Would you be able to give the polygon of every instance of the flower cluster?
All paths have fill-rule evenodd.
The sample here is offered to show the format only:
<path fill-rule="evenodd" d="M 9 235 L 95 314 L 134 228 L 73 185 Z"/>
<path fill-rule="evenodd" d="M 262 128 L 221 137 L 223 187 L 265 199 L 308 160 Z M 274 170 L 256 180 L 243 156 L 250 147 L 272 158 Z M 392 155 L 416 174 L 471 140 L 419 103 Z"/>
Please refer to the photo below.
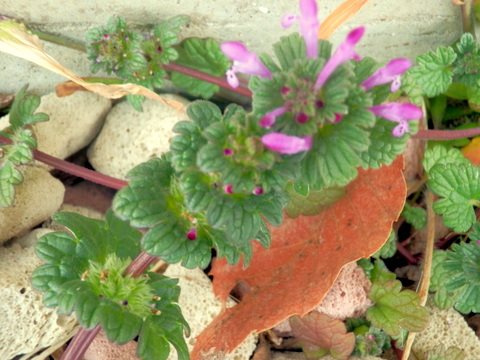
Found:
<path fill-rule="evenodd" d="M 317 18 L 317 7 L 314 0 L 300 0 L 300 15 L 288 14 L 282 18 L 282 27 L 288 27 L 299 21 L 300 32 L 304 42 L 305 54 L 290 61 L 290 71 L 271 66 L 238 42 L 226 42 L 221 45 L 222 51 L 233 61 L 233 65 L 227 72 L 227 81 L 233 87 L 240 86 L 235 72 L 259 76 L 263 85 L 274 91 L 271 103 L 266 107 L 263 100 L 260 108 L 256 106 L 255 90 L 253 104 L 254 110 L 260 118 L 258 123 L 271 131 L 261 137 L 264 147 L 282 154 L 290 155 L 309 150 L 316 140 L 315 136 L 325 124 L 335 124 L 342 121 L 343 117 L 350 113 L 349 96 L 353 91 L 353 87 L 361 88 L 366 93 L 379 86 L 390 83 L 391 93 L 400 89 L 400 76 L 413 65 L 408 59 L 396 59 L 374 72 L 371 76 L 359 83 L 355 83 L 352 69 L 356 65 L 347 65 L 353 60 L 360 61 L 361 57 L 354 48 L 365 34 L 365 27 L 359 27 L 351 31 L 343 42 L 330 57 L 319 49 L 318 33 L 320 24 Z M 393 103 L 371 105 L 364 107 L 376 116 L 397 123 L 391 132 L 393 136 L 400 137 L 410 131 L 408 121 L 418 119 L 422 116 L 422 110 L 414 105 Z"/>

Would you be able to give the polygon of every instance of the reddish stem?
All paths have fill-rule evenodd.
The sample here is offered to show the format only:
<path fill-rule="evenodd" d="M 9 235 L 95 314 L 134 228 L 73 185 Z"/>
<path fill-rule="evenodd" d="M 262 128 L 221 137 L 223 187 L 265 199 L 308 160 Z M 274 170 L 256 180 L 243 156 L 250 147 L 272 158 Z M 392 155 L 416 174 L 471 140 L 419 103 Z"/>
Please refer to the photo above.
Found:
<path fill-rule="evenodd" d="M 221 78 L 193 69 L 178 64 L 172 63 L 167 64 L 163 64 L 162 67 L 169 71 L 173 71 L 197 78 L 197 79 L 205 81 L 221 87 L 230 91 L 235 92 L 248 98 L 252 98 L 252 92 L 248 88 L 241 86 L 237 88 L 232 88 L 225 79 Z"/>
<path fill-rule="evenodd" d="M 156 256 L 151 255 L 143 251 L 130 263 L 130 264 L 125 271 L 124 275 L 129 275 L 133 277 L 138 277 L 143 274 L 148 267 L 159 260 Z"/>
<path fill-rule="evenodd" d="M 406 258 L 409 263 L 410 264 L 414 265 L 418 265 L 420 261 L 407 251 L 403 245 L 402 244 L 397 242 L 397 250 L 402 256 Z"/>
<path fill-rule="evenodd" d="M 57 169 L 93 182 L 118 190 L 124 187 L 128 184 L 126 181 L 105 175 L 72 163 L 57 158 L 37 150 L 33 150 L 34 157 L 35 159 L 53 167 Z M 11 140 L 0 135 L 0 145 L 8 145 L 13 144 Z"/>
<path fill-rule="evenodd" d="M 86 351 L 94 339 L 101 329 L 102 328 L 98 325 L 92 329 L 86 329 L 81 327 L 71 341 L 62 356 L 60 360 L 81 360 Z"/>
<path fill-rule="evenodd" d="M 462 130 L 419 130 L 417 134 L 411 136 L 415 139 L 428 140 L 452 140 L 464 138 L 468 138 L 480 135 L 480 127 L 475 128 Z"/>

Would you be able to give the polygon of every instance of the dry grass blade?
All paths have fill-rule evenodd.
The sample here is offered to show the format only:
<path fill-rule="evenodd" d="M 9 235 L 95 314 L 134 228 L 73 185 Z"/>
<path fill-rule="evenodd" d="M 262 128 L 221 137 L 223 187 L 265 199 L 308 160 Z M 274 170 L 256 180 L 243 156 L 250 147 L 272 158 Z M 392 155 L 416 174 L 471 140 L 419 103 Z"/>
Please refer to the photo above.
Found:
<path fill-rule="evenodd" d="M 100 83 L 88 83 L 71 71 L 63 66 L 49 55 L 44 50 L 37 36 L 29 33 L 25 26 L 12 20 L 2 20 L 0 23 L 0 51 L 13 55 L 34 63 L 68 79 L 78 84 L 88 90 L 110 99 L 117 99 L 129 94 L 142 95 L 148 98 L 163 102 L 179 110 L 183 108 L 181 104 L 175 101 L 164 99 L 154 92 L 135 84 L 122 84 L 108 85 Z"/>
<path fill-rule="evenodd" d="M 427 300 L 431 274 L 435 237 L 435 214 L 432 207 L 434 199 L 433 193 L 429 190 L 425 196 L 427 207 L 428 230 L 427 241 L 425 252 L 422 276 L 417 293 L 420 295 L 420 305 L 425 306 Z M 401 360 L 408 360 L 415 337 L 416 333 L 408 333 L 408 335 L 404 351 Z"/>
<path fill-rule="evenodd" d="M 328 39 L 335 30 L 359 11 L 369 0 L 347 0 L 335 9 L 324 21 L 321 25 L 319 29 L 318 36 L 319 39 Z"/>

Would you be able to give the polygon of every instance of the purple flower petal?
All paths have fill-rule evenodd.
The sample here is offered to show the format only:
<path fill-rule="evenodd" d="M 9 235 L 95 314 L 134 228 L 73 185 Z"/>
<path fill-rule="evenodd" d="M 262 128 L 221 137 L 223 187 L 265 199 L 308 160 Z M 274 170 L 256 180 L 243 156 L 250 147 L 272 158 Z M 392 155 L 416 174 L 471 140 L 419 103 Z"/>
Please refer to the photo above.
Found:
<path fill-rule="evenodd" d="M 401 137 L 406 133 L 410 132 L 409 123 L 405 120 L 401 120 L 398 125 L 394 127 L 394 128 L 392 131 L 392 135 L 396 137 Z"/>
<path fill-rule="evenodd" d="M 270 133 L 263 136 L 261 140 L 264 146 L 273 151 L 277 152 L 281 154 L 295 154 L 300 152 L 310 150 L 312 143 L 312 136 L 305 136 L 301 137 L 291 136 L 279 133 Z"/>
<path fill-rule="evenodd" d="M 317 18 L 317 6 L 315 0 L 300 0 L 300 8 L 301 12 L 300 25 L 300 31 L 305 41 L 306 45 L 306 53 L 307 57 L 314 58 L 318 57 L 318 29 L 320 24 Z"/>
<path fill-rule="evenodd" d="M 373 87 L 387 83 L 392 81 L 391 91 L 393 92 L 399 89 L 401 84 L 399 75 L 403 74 L 407 70 L 412 66 L 412 62 L 408 59 L 398 58 L 400 59 L 395 59 L 389 62 L 386 66 L 379 69 L 371 76 L 361 84 L 367 91 Z"/>
<path fill-rule="evenodd" d="M 266 78 L 271 78 L 271 73 L 259 59 L 255 53 L 251 52 L 242 44 L 238 42 L 226 42 L 221 44 L 221 49 L 223 53 L 233 61 L 233 66 L 226 72 L 228 83 L 233 87 L 238 87 L 238 80 L 235 75 L 236 71 L 247 74 L 256 75 Z"/>
<path fill-rule="evenodd" d="M 262 127 L 269 128 L 275 123 L 276 119 L 276 117 L 281 115 L 286 112 L 287 108 L 285 107 L 280 107 L 268 113 L 260 119 L 259 123 Z"/>
<path fill-rule="evenodd" d="M 239 85 L 239 81 L 236 75 L 235 74 L 233 67 L 232 67 L 227 70 L 226 75 L 227 81 L 229 85 L 233 88 L 237 88 Z"/>
<path fill-rule="evenodd" d="M 392 135 L 396 137 L 401 137 L 406 132 L 410 132 L 409 125 L 407 120 L 415 120 L 420 119 L 423 115 L 422 109 L 412 104 L 407 103 L 403 104 L 392 102 L 392 103 L 370 107 L 371 108 L 367 108 L 376 115 L 390 121 L 398 122 L 398 125 L 392 130 Z"/>
<path fill-rule="evenodd" d="M 347 36 L 346 40 L 339 46 L 334 54 L 327 62 L 324 67 L 321 71 L 316 81 L 315 86 L 316 89 L 320 89 L 324 85 L 328 79 L 338 66 L 347 61 L 352 60 L 350 59 L 360 60 L 360 57 L 354 49 L 355 45 L 359 42 L 363 35 L 365 31 L 365 27 L 360 27 L 351 31 Z"/>
<path fill-rule="evenodd" d="M 229 184 L 228 184 L 224 186 L 224 189 L 225 193 L 229 194 L 233 194 L 233 185 Z"/>

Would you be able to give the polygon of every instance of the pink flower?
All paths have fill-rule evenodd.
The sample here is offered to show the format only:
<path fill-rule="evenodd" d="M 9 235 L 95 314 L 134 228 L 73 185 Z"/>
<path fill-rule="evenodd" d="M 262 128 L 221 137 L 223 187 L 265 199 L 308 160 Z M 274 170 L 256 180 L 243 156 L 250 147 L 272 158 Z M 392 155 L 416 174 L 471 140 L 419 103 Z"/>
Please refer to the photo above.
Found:
<path fill-rule="evenodd" d="M 318 35 L 317 37 L 318 29 L 320 24 L 317 18 L 317 6 L 315 0 L 300 0 L 300 8 L 301 16 L 297 16 L 292 14 L 286 14 L 282 19 L 282 26 L 286 28 L 290 27 L 297 20 L 299 21 L 301 34 L 305 41 L 306 47 L 306 56 L 312 58 L 316 58 L 318 53 Z"/>
<path fill-rule="evenodd" d="M 271 78 L 271 73 L 259 59 L 255 53 L 249 52 L 245 46 L 238 42 L 226 42 L 221 44 L 221 49 L 223 53 L 233 61 L 233 65 L 226 73 L 228 83 L 234 88 L 238 87 L 239 81 L 235 74 L 237 72 L 254 75 L 258 75 L 265 78 Z"/>
<path fill-rule="evenodd" d="M 312 143 L 312 136 L 307 136 L 299 137 L 287 135 L 279 133 L 270 133 L 263 136 L 261 140 L 264 146 L 273 151 L 277 152 L 281 154 L 295 154 L 300 152 L 310 150 Z"/>
<path fill-rule="evenodd" d="M 423 115 L 422 109 L 412 104 L 407 103 L 403 104 L 393 102 L 387 104 L 375 106 L 367 108 L 376 115 L 390 121 L 397 122 L 398 124 L 392 131 L 392 135 L 396 137 L 401 137 L 405 133 L 410 131 L 409 126 L 408 120 L 415 120 L 420 119 Z"/>
<path fill-rule="evenodd" d="M 316 81 L 315 86 L 316 89 L 320 89 L 324 85 L 328 79 L 338 66 L 352 59 L 360 60 L 360 57 L 354 49 L 355 45 L 359 42 L 363 35 L 365 31 L 365 27 L 360 27 L 353 30 L 348 34 L 346 39 L 337 49 L 334 54 L 327 62 L 321 71 Z"/>
<path fill-rule="evenodd" d="M 276 117 L 281 115 L 287 111 L 287 107 L 282 106 L 282 107 L 277 108 L 268 113 L 259 120 L 259 123 L 262 127 L 269 128 L 275 123 L 276 119 Z"/>
<path fill-rule="evenodd" d="M 228 184 L 224 186 L 224 189 L 225 193 L 229 194 L 233 194 L 233 185 L 229 184 Z"/>
<path fill-rule="evenodd" d="M 384 67 L 377 70 L 374 74 L 364 81 L 361 85 L 367 90 L 371 89 L 373 87 L 387 83 L 392 82 L 391 87 L 391 92 L 395 92 L 399 89 L 401 84 L 400 79 L 400 75 L 402 74 L 412 66 L 412 62 L 408 59 L 399 58 L 391 61 Z"/>

